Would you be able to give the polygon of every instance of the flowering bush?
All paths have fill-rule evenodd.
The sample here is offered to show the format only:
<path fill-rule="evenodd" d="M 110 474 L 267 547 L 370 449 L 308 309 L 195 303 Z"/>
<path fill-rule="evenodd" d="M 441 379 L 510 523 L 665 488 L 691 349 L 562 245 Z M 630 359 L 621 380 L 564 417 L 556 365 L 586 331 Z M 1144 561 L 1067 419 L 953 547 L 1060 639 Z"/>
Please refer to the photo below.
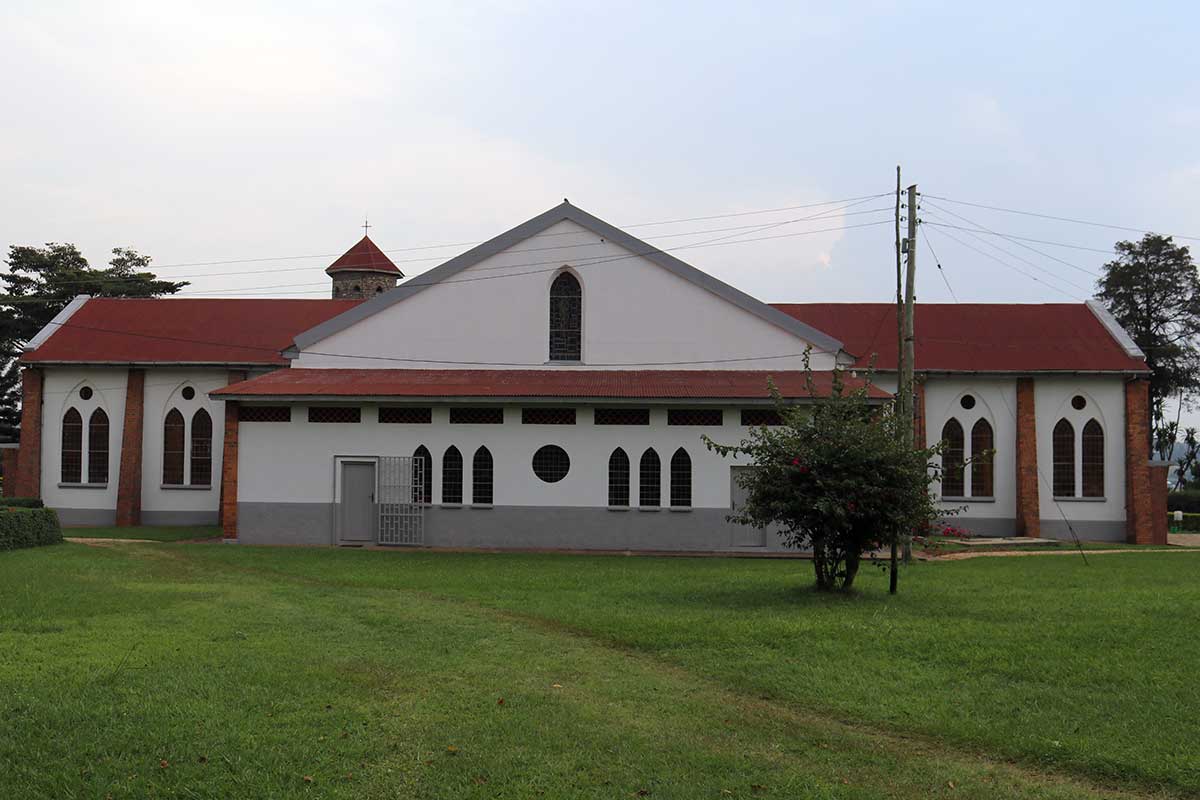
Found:
<path fill-rule="evenodd" d="M 742 456 L 755 465 L 737 478 L 749 496 L 728 519 L 759 528 L 778 529 L 787 546 L 812 549 L 817 588 L 824 590 L 851 588 L 864 553 L 888 545 L 899 535 L 923 529 L 947 512 L 936 509 L 929 488 L 939 476 L 937 456 L 941 447 L 914 449 L 900 442 L 898 421 L 890 405 L 881 405 L 867 397 L 867 383 L 849 392 L 841 373 L 835 371 L 831 397 L 818 397 L 806 356 L 807 383 L 811 402 L 803 406 L 785 405 L 772 383 L 771 388 L 783 425 L 756 428 L 738 445 L 721 445 L 705 437 L 706 446 L 724 456 Z"/>

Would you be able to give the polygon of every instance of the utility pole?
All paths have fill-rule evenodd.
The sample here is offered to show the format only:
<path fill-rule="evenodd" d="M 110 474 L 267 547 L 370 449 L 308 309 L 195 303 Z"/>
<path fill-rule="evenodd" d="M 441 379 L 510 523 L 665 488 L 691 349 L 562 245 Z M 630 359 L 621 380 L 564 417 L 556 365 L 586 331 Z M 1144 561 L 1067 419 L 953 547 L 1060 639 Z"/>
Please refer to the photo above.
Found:
<path fill-rule="evenodd" d="M 897 164 L 896 171 L 895 216 L 896 301 L 897 337 L 898 350 L 897 380 L 899 385 L 899 376 L 902 370 L 904 330 L 902 283 L 902 250 L 900 234 L 901 186 L 901 167 Z M 896 530 L 891 542 L 890 551 L 890 577 L 889 594 L 897 594 L 898 576 L 898 545 L 897 540 L 902 531 Z"/>
<path fill-rule="evenodd" d="M 907 188 L 907 255 L 904 298 L 904 319 L 902 357 L 899 376 L 901 427 L 905 442 L 911 449 L 914 445 L 914 410 L 913 406 L 914 360 L 914 305 L 918 212 L 917 187 L 915 183 Z M 904 560 L 907 565 L 911 560 L 911 531 L 904 535 Z"/>

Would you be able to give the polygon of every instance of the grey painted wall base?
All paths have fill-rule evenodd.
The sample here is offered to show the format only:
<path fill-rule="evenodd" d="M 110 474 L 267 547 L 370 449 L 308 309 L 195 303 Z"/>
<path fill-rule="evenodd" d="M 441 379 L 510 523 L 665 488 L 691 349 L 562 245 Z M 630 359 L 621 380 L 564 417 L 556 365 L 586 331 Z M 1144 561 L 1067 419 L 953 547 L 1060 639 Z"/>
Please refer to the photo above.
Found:
<path fill-rule="evenodd" d="M 1017 537 L 1015 520 L 1011 518 L 991 518 L 959 516 L 946 518 L 943 522 L 962 528 L 979 537 Z M 1124 520 L 1113 521 L 1071 521 L 1078 539 L 1088 541 L 1126 541 L 1126 524 Z M 1042 538 L 1071 541 L 1072 537 L 1066 522 L 1061 517 L 1049 519 L 1045 518 L 1040 520 L 1041 534 Z"/>
<path fill-rule="evenodd" d="M 695 509 L 688 511 L 614 511 L 601 507 L 532 507 L 512 506 L 445 508 L 435 507 L 426 508 L 424 546 L 495 549 L 623 550 L 692 552 L 739 551 L 780 552 L 787 551 L 776 536 L 727 522 L 725 509 Z M 249 544 L 286 544 L 301 545 L 334 544 L 335 504 L 238 503 L 238 542 Z"/>
<path fill-rule="evenodd" d="M 61 527 L 82 527 L 111 526 L 115 525 L 116 513 L 115 509 L 65 508 L 54 508 L 59 518 Z"/>
<path fill-rule="evenodd" d="M 1083 541 L 1112 541 L 1121 542 L 1126 541 L 1126 533 L 1127 525 L 1124 519 L 1114 521 L 1072 521 L 1070 526 L 1074 528 L 1076 536 Z M 1070 541 L 1072 538 L 1071 531 L 1066 522 L 1061 517 L 1056 519 L 1041 519 L 1041 534 L 1045 538 Z"/>
<path fill-rule="evenodd" d="M 238 539 L 240 543 L 255 544 L 333 545 L 333 537 L 335 505 L 331 503 L 262 503 L 240 502 L 238 506 Z"/>
<path fill-rule="evenodd" d="M 219 518 L 217 510 L 205 511 L 144 510 L 141 513 L 141 524 L 151 526 L 214 526 L 218 524 Z"/>

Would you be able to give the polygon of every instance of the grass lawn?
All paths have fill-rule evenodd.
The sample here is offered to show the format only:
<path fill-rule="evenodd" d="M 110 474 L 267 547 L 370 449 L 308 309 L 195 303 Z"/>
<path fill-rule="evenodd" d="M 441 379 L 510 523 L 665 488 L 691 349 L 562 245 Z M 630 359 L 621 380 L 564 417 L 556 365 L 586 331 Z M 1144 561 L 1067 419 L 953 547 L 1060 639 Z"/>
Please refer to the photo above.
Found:
<path fill-rule="evenodd" d="M 560 797 L 1011 798 L 1180 797 L 1200 794 L 1200 555 L 1191 552 L 1106 555 L 1087 566 L 1073 557 L 995 558 L 918 565 L 902 574 L 902 594 L 891 599 L 882 573 L 866 569 L 856 597 L 825 597 L 806 590 L 812 567 L 801 561 L 418 553 L 183 544 L 95 548 L 69 544 L 0 555 L 0 797 Z"/>
<path fill-rule="evenodd" d="M 65 537 L 127 539 L 143 539 L 161 542 L 173 542 L 193 539 L 222 537 L 222 531 L 219 526 L 205 527 L 182 527 L 178 526 L 166 527 L 145 526 L 127 527 L 103 526 L 105 527 L 70 527 L 62 529 Z"/>

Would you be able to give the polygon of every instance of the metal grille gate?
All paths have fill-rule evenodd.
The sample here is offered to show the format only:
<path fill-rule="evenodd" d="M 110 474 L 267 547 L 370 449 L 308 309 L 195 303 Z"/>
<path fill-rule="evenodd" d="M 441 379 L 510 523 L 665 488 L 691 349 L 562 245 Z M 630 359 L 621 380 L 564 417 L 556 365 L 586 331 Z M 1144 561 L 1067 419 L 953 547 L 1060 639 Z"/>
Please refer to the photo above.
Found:
<path fill-rule="evenodd" d="M 423 545 L 423 527 L 424 505 L 428 502 L 424 495 L 425 477 L 424 472 L 425 464 L 423 459 L 412 457 L 380 457 L 378 463 L 378 544 L 383 545 Z"/>

